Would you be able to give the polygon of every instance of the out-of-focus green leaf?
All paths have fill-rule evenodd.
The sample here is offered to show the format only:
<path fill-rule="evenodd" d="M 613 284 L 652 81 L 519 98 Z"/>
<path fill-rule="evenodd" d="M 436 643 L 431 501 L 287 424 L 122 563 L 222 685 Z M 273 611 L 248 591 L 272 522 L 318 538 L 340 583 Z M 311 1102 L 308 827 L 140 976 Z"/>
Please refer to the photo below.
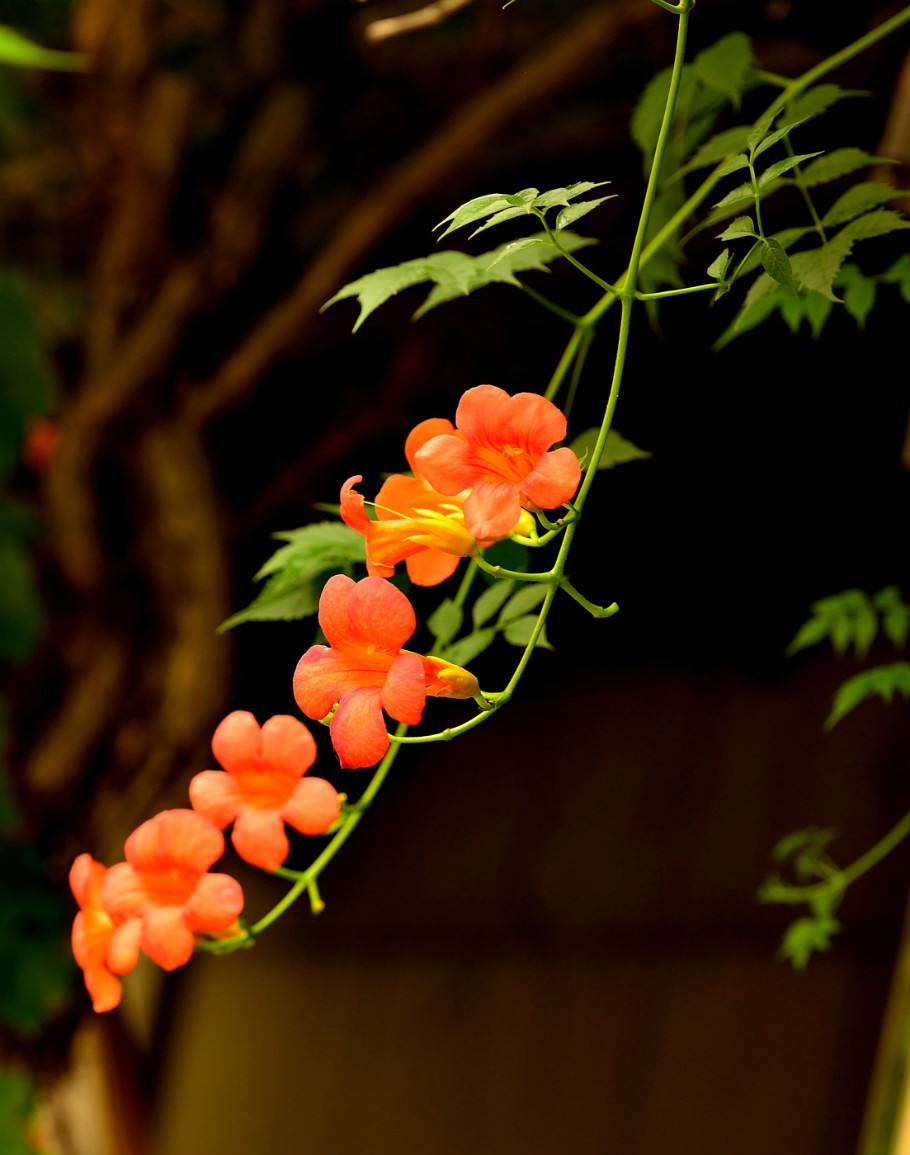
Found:
<path fill-rule="evenodd" d="M 910 663 L 899 662 L 888 665 L 875 667 L 864 671 L 844 682 L 835 695 L 831 712 L 825 722 L 825 727 L 829 730 L 859 705 L 871 697 L 879 697 L 886 703 L 890 703 L 897 693 L 910 699 Z"/>
<path fill-rule="evenodd" d="M 79 54 L 48 49 L 33 42 L 7 26 L 0 25 L 0 63 L 16 67 L 62 71 L 83 71 L 86 66 L 85 57 Z"/>

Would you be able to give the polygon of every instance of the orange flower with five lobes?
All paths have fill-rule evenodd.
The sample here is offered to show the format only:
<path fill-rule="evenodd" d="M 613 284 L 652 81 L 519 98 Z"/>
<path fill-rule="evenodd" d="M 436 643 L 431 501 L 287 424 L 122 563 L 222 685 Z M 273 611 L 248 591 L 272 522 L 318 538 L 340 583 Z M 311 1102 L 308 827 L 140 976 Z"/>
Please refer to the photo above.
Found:
<path fill-rule="evenodd" d="M 363 479 L 359 474 L 349 478 L 341 489 L 340 510 L 342 520 L 366 538 L 367 567 L 369 575 L 387 578 L 393 576 L 397 564 L 404 561 L 411 581 L 420 586 L 436 585 L 450 577 L 462 557 L 471 555 L 478 546 L 492 543 L 477 541 L 465 526 L 464 505 L 467 493 L 443 494 L 432 488 L 423 477 L 416 462 L 416 453 L 426 442 L 439 435 L 454 431 L 451 423 L 443 419 L 429 419 L 417 425 L 405 441 L 405 455 L 414 477 L 396 473 L 387 479 L 375 497 L 376 520 L 371 520 L 364 508 L 364 498 L 353 487 Z"/>
<path fill-rule="evenodd" d="M 304 776 L 317 758 L 315 741 L 305 725 L 293 717 L 282 715 L 271 717 L 260 727 L 251 712 L 233 711 L 218 725 L 212 740 L 212 751 L 224 770 L 206 770 L 193 777 L 189 789 L 192 808 L 222 830 L 233 822 L 232 842 L 238 854 L 250 864 L 272 872 L 286 861 L 290 849 L 284 823 L 307 835 L 322 835 L 333 825 L 341 811 L 341 797 L 325 779 Z"/>
<path fill-rule="evenodd" d="M 408 598 L 388 581 L 372 576 L 356 582 L 342 574 L 328 580 L 319 599 L 319 622 L 329 646 L 314 645 L 302 655 L 294 675 L 294 696 L 303 713 L 314 720 L 324 718 L 337 703 L 330 727 L 331 740 L 343 768 L 364 768 L 377 764 L 389 748 L 384 712 L 407 726 L 420 722 L 427 697 L 472 698 L 479 692 L 477 680 L 469 671 L 438 658 L 423 656 L 401 648 L 416 629 L 416 616 Z"/>
<path fill-rule="evenodd" d="M 69 874 L 70 886 L 80 908 L 73 922 L 71 941 L 74 958 L 83 971 L 85 984 L 96 1012 L 107 1012 L 120 1004 L 122 995 L 121 976 L 132 971 L 138 962 L 142 924 L 135 918 L 115 921 L 101 902 L 101 885 L 108 870 L 87 852 L 76 857 Z"/>
<path fill-rule="evenodd" d="M 115 921 L 131 919 L 140 923 L 139 944 L 146 955 L 167 971 L 188 963 L 193 953 L 196 933 L 218 934 L 234 926 L 245 902 L 239 882 L 226 874 L 208 872 L 210 867 L 224 852 L 224 836 L 212 822 L 192 810 L 175 809 L 161 812 L 138 827 L 125 842 L 126 861 L 110 867 L 101 882 L 100 893 L 103 906 Z"/>
<path fill-rule="evenodd" d="M 579 485 L 581 474 L 580 460 L 570 448 L 549 448 L 566 437 L 567 423 L 564 414 L 550 401 L 533 392 L 511 395 L 493 385 L 480 385 L 464 393 L 456 411 L 456 427 L 428 439 L 415 453 L 415 466 L 427 483 L 442 494 L 452 495 L 470 491 L 463 504 L 466 528 L 476 539 L 494 540 L 510 534 L 521 516 L 522 509 L 553 509 L 571 500 Z"/>

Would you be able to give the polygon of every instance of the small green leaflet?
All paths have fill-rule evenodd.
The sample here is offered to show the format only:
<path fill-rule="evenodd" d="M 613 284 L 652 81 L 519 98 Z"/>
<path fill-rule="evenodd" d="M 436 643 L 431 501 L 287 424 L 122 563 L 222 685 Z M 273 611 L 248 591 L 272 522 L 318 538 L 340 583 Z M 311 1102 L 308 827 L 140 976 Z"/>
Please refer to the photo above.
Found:
<path fill-rule="evenodd" d="M 718 234 L 717 239 L 724 240 L 732 240 L 744 237 L 755 237 L 755 227 L 754 222 L 751 216 L 744 215 L 736 218 L 733 221 L 722 233 Z"/>
<path fill-rule="evenodd" d="M 0 25 L 0 64 L 18 67 L 62 71 L 83 71 L 86 66 L 86 59 L 83 55 L 62 51 L 50 50 L 36 44 L 9 27 Z"/>
<path fill-rule="evenodd" d="M 480 627 L 495 616 L 509 597 L 515 584 L 513 581 L 501 579 L 495 581 L 479 595 L 474 604 L 472 611 L 473 622 L 475 627 Z"/>
<path fill-rule="evenodd" d="M 779 951 L 780 956 L 791 963 L 796 970 L 804 970 L 814 953 L 822 953 L 830 950 L 832 937 L 842 929 L 842 924 L 830 915 L 805 916 L 793 922 L 784 934 Z"/>
<path fill-rule="evenodd" d="M 585 181 L 540 193 L 536 188 L 524 189 L 515 194 L 487 194 L 465 202 L 435 226 L 434 230 L 447 226 L 440 236 L 440 240 L 455 230 L 480 221 L 485 221 L 470 236 L 476 235 L 484 230 L 519 216 L 546 211 L 551 208 L 562 206 L 566 208 L 579 197 L 611 182 L 605 181 L 595 182 Z M 594 207 L 610 197 L 602 197 L 598 201 L 590 203 L 590 208 Z M 584 212 L 579 212 L 564 223 L 568 223 Z M 557 218 L 557 228 L 563 228 Z"/>
<path fill-rule="evenodd" d="M 778 283 L 791 288 L 795 288 L 794 276 L 787 253 L 779 242 L 773 238 L 769 238 L 762 242 L 760 257 L 763 266 L 767 274 Z"/>
<path fill-rule="evenodd" d="M 714 280 L 723 281 L 727 271 L 731 257 L 731 253 L 729 249 L 725 248 L 706 270 L 707 275 Z"/>
<path fill-rule="evenodd" d="M 840 271 L 836 284 L 844 289 L 843 298 L 846 309 L 855 320 L 860 329 L 864 328 L 868 316 L 874 306 L 877 293 L 876 279 L 864 276 L 856 264 L 845 264 Z"/>
<path fill-rule="evenodd" d="M 612 428 L 608 433 L 604 451 L 598 469 L 603 470 L 637 460 L 653 458 L 653 453 L 641 449 Z M 585 466 L 597 440 L 598 428 L 591 428 L 578 435 L 571 444 L 572 449 Z"/>
<path fill-rule="evenodd" d="M 871 165 L 893 165 L 895 161 L 877 157 L 860 149 L 852 147 L 846 147 L 827 153 L 806 167 L 801 174 L 804 185 L 812 187 L 829 182 Z"/>
<path fill-rule="evenodd" d="M 825 728 L 829 730 L 860 704 L 869 698 L 877 696 L 886 703 L 890 703 L 897 693 L 910 700 L 910 663 L 898 662 L 869 669 L 849 679 L 841 685 L 835 695 L 831 712 L 825 722 Z"/>
<path fill-rule="evenodd" d="M 805 121 L 797 121 L 795 122 L 788 122 L 762 139 L 752 150 L 752 157 L 753 161 L 763 154 L 763 153 L 788 136 L 799 125 Z"/>
<path fill-rule="evenodd" d="M 731 33 L 698 54 L 691 64 L 697 78 L 706 86 L 719 91 L 738 109 L 742 95 L 753 81 L 754 61 L 750 39 L 742 33 Z"/>
<path fill-rule="evenodd" d="M 327 577 L 336 572 L 350 572 L 356 565 L 365 563 L 364 537 L 339 522 L 320 522 L 292 531 L 283 532 L 274 536 L 287 542 L 259 570 L 255 579 L 269 578 L 250 606 L 227 619 L 219 628 L 220 633 L 248 621 L 296 620 L 310 616 L 316 612 L 322 587 Z"/>
<path fill-rule="evenodd" d="M 821 155 L 820 151 L 810 153 L 792 155 L 772 164 L 759 175 L 758 180 L 759 188 L 764 188 L 784 175 L 794 169 L 807 160 Z"/>
<path fill-rule="evenodd" d="M 896 189 L 892 186 L 873 181 L 866 181 L 854 185 L 840 196 L 822 218 L 822 224 L 827 227 L 837 226 L 853 219 L 892 200 L 899 199 L 907 195 L 907 190 Z"/>
<path fill-rule="evenodd" d="M 878 620 L 874 604 L 861 589 L 850 589 L 816 601 L 811 606 L 812 616 L 799 630 L 787 648 L 786 652 L 789 656 L 829 639 L 837 655 L 844 655 L 852 646 L 859 657 L 864 657 L 875 639 L 878 629 Z"/>
<path fill-rule="evenodd" d="M 495 639 L 497 631 L 495 627 L 488 627 L 474 632 L 455 642 L 445 650 L 445 659 L 457 665 L 467 666 L 472 662 L 490 646 Z"/>
<path fill-rule="evenodd" d="M 564 255 L 543 232 L 529 238 L 517 249 L 514 242 L 475 256 L 449 250 L 377 270 L 347 284 L 322 306 L 322 311 L 339 301 L 356 297 L 361 309 L 352 331 L 357 331 L 371 313 L 401 291 L 427 282 L 434 286 L 414 316 L 414 320 L 443 303 L 471 293 L 490 284 L 520 285 L 515 273 L 546 270 L 547 265 Z M 573 252 L 596 242 L 564 230 L 559 237 L 562 250 Z"/>
<path fill-rule="evenodd" d="M 436 640 L 438 646 L 444 646 L 457 636 L 463 622 L 463 611 L 452 599 L 444 599 L 427 620 L 427 626 Z"/>
<path fill-rule="evenodd" d="M 884 283 L 897 284 L 904 300 L 910 305 L 910 252 L 900 257 L 879 279 Z"/>
<path fill-rule="evenodd" d="M 692 171 L 718 164 L 730 157 L 732 167 L 724 168 L 727 173 L 748 165 L 747 157 L 741 155 L 752 127 L 741 125 L 722 130 L 699 147 L 691 159 L 675 173 L 673 180 Z"/>
<path fill-rule="evenodd" d="M 904 602 L 897 587 L 889 586 L 878 592 L 873 599 L 873 604 L 880 614 L 882 629 L 885 635 L 896 648 L 901 649 L 905 647 L 910 633 L 910 606 Z"/>
<path fill-rule="evenodd" d="M 734 188 L 729 192 L 719 201 L 714 204 L 714 209 L 727 209 L 731 206 L 749 202 L 755 199 L 755 192 L 751 183 L 744 183 Z"/>
<path fill-rule="evenodd" d="M 809 90 L 791 102 L 787 109 L 787 121 L 791 124 L 803 123 L 822 114 L 841 100 L 868 95 L 861 90 L 846 90 L 835 84 L 821 84 Z"/>
<path fill-rule="evenodd" d="M 499 628 L 503 628 L 509 623 L 528 614 L 539 606 L 545 599 L 547 588 L 544 583 L 525 583 L 508 601 L 499 615 L 498 624 Z M 536 614 L 533 618 L 536 622 Z"/>
<path fill-rule="evenodd" d="M 837 835 L 835 828 L 822 828 L 810 827 L 792 832 L 782 837 L 775 845 L 772 851 L 772 856 L 776 862 L 785 862 L 792 858 L 794 871 L 802 883 L 815 878 L 823 878 L 830 869 L 830 862 L 827 858 L 827 848 Z"/>
<path fill-rule="evenodd" d="M 527 646 L 537 625 L 538 619 L 536 615 L 530 615 L 511 620 L 504 628 L 504 637 L 509 644 L 523 648 Z M 548 642 L 545 627 L 537 638 L 536 646 L 544 649 L 553 650 L 553 646 Z"/>

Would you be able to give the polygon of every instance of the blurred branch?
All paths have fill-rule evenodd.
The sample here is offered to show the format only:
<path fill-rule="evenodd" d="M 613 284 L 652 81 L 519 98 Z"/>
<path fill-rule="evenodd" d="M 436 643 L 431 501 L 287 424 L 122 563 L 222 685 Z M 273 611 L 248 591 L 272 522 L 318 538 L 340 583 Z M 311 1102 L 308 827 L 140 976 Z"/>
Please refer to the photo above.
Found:
<path fill-rule="evenodd" d="M 556 93 L 585 75 L 624 32 L 649 30 L 662 18 L 657 8 L 628 0 L 621 4 L 600 5 L 587 10 L 536 54 L 519 62 L 504 78 L 469 102 L 378 186 L 371 188 L 347 216 L 327 246 L 315 257 L 294 289 L 252 331 L 212 379 L 196 387 L 187 402 L 187 410 L 194 421 L 204 423 L 223 410 L 237 403 L 275 361 L 300 342 L 314 323 L 320 307 L 333 294 L 359 260 L 421 199 L 464 171 L 470 157 L 519 117 L 527 118 L 535 106 L 551 100 Z"/>
<path fill-rule="evenodd" d="M 453 14 L 471 4 L 474 0 L 435 0 L 435 2 L 410 12 L 393 17 L 378 19 L 368 24 L 364 31 L 365 38 L 371 42 L 378 42 L 441 23 Z"/>

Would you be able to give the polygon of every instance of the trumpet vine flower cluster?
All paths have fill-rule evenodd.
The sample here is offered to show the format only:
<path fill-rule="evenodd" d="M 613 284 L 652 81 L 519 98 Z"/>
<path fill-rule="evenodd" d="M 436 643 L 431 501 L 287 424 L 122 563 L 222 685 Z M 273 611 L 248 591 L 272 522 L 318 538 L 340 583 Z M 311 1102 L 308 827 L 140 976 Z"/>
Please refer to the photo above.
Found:
<path fill-rule="evenodd" d="M 339 573 L 328 579 L 319 598 L 318 621 L 327 644 L 313 644 L 300 658 L 293 677 L 294 700 L 305 717 L 328 723 L 330 740 L 341 770 L 375 767 L 391 748 L 386 715 L 408 728 L 421 722 L 427 698 L 472 699 L 489 708 L 474 674 L 445 658 L 403 648 L 419 627 L 410 599 L 389 580 L 403 561 L 414 585 L 434 586 L 450 578 L 461 561 L 514 534 L 521 537 L 533 529 L 534 513 L 568 504 L 579 486 L 582 467 L 571 448 L 552 448 L 566 436 L 566 418 L 553 403 L 531 392 L 513 395 L 486 384 L 464 393 L 453 422 L 436 417 L 419 423 L 403 447 L 412 474 L 391 474 L 377 494 L 374 519 L 357 488 L 363 477 L 351 476 L 341 489 L 340 517 L 365 538 L 367 576 L 358 581 Z M 243 888 L 231 875 L 210 870 L 225 852 L 225 829 L 239 858 L 261 870 L 298 876 L 284 867 L 291 850 L 286 827 L 306 836 L 321 836 L 354 825 L 356 813 L 328 780 L 307 774 L 317 758 L 316 741 L 304 723 L 288 715 L 271 716 L 261 727 L 251 713 L 238 710 L 226 716 L 213 733 L 212 751 L 221 768 L 202 770 L 189 782 L 190 809 L 167 809 L 145 822 L 125 840 L 124 860 L 108 868 L 83 852 L 72 865 L 69 882 L 79 907 L 72 929 L 73 951 L 96 1012 L 112 1010 L 122 1001 L 121 977 L 134 969 L 142 952 L 167 971 L 185 965 L 198 947 L 251 936 L 239 919 L 244 906 Z"/>

